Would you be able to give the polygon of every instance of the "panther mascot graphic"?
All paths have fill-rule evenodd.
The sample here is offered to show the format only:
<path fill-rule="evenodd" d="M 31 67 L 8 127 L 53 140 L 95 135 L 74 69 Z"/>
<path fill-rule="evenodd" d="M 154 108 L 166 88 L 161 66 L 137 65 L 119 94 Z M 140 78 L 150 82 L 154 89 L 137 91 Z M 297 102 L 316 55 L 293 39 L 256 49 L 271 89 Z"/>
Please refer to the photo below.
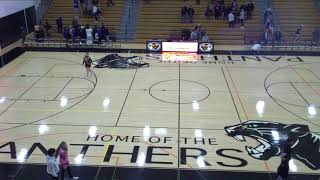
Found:
<path fill-rule="evenodd" d="M 266 121 L 258 121 L 250 120 L 245 122 L 231 126 L 228 126 L 224 128 L 227 133 L 227 135 L 232 137 L 238 141 L 244 142 L 247 140 L 244 138 L 251 138 L 256 140 L 259 144 L 257 147 L 252 147 L 246 146 L 246 150 L 251 157 L 261 160 L 267 160 L 274 156 L 279 156 L 283 151 L 284 144 L 285 144 L 288 137 L 292 140 L 291 150 L 292 149 L 291 157 L 300 161 L 312 170 L 316 170 L 320 169 L 320 135 L 310 132 L 308 125 L 294 124 L 286 124 L 274 122 Z"/>

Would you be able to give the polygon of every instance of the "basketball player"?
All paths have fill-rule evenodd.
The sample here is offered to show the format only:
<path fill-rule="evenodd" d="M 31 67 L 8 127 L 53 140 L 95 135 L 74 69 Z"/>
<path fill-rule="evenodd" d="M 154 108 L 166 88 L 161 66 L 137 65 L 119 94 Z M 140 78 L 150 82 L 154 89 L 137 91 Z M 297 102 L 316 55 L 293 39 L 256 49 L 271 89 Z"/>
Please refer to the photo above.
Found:
<path fill-rule="evenodd" d="M 90 76 L 92 74 L 91 70 L 90 70 L 92 62 L 92 60 L 89 56 L 89 55 L 88 51 L 85 55 L 85 56 L 83 60 L 83 66 L 84 64 L 86 69 L 87 75 L 88 78 L 89 74 L 90 72 Z"/>

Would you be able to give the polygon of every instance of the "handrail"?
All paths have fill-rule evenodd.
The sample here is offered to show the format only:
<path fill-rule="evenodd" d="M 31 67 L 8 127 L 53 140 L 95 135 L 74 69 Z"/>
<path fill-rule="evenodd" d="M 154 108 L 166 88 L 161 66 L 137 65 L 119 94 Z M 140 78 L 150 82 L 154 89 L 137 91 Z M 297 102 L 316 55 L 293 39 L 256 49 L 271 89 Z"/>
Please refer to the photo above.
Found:
<path fill-rule="evenodd" d="M 47 12 L 48 9 L 52 2 L 52 0 L 35 0 L 35 4 L 36 18 L 36 23 L 39 24 L 40 24 L 44 17 Z"/>

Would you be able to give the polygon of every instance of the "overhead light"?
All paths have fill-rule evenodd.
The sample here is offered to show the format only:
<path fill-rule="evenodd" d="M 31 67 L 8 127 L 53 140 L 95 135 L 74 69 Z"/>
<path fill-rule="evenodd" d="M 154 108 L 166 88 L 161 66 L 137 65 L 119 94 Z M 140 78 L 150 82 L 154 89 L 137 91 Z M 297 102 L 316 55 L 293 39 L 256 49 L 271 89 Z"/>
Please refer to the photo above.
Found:
<path fill-rule="evenodd" d="M 197 158 L 197 162 L 198 166 L 202 168 L 205 167 L 206 167 L 203 157 L 204 156 L 198 156 Z"/>
<path fill-rule="evenodd" d="M 38 129 L 39 134 L 42 135 L 49 131 L 49 127 L 46 125 L 40 125 Z"/>
<path fill-rule="evenodd" d="M 194 132 L 195 137 L 197 138 L 201 138 L 203 136 L 202 131 L 203 130 L 198 129 L 197 128 Z"/>
<path fill-rule="evenodd" d="M 198 111 L 200 109 L 199 104 L 197 101 L 193 101 L 192 105 L 193 111 Z"/>
<path fill-rule="evenodd" d="M 61 107 L 65 107 L 67 105 L 68 101 L 67 97 L 63 96 L 62 96 L 60 100 L 60 105 Z"/>
<path fill-rule="evenodd" d="M 259 100 L 256 105 L 256 110 L 259 116 L 262 116 L 264 112 L 265 104 L 265 103 L 266 102 Z"/>
<path fill-rule="evenodd" d="M 146 125 L 143 130 L 143 133 L 144 141 L 147 141 L 149 139 L 150 135 L 150 127 L 147 125 Z"/>
<path fill-rule="evenodd" d="M 273 139 L 275 140 L 273 141 L 279 141 L 280 139 L 279 132 L 275 131 L 271 131 Z"/>
<path fill-rule="evenodd" d="M 312 105 L 308 107 L 308 111 L 309 115 L 314 116 L 317 114 L 316 109 L 313 105 Z"/>
<path fill-rule="evenodd" d="M 26 160 L 26 156 L 28 151 L 26 148 L 22 148 L 18 154 L 17 159 L 17 161 L 21 163 L 25 161 Z"/>
<path fill-rule="evenodd" d="M 84 156 L 83 154 L 78 154 L 74 159 L 75 163 L 77 164 L 81 164 Z"/>
<path fill-rule="evenodd" d="M 6 101 L 6 97 L 2 96 L 4 97 L 0 97 L 0 103 L 4 103 Z"/>
<path fill-rule="evenodd" d="M 95 137 L 97 133 L 97 127 L 95 126 L 90 126 L 89 131 L 89 136 L 91 137 Z"/>
<path fill-rule="evenodd" d="M 290 159 L 289 162 L 289 168 L 291 172 L 297 172 L 298 170 L 298 168 L 293 159 Z"/>
<path fill-rule="evenodd" d="M 102 104 L 105 112 L 106 111 L 107 111 L 110 104 L 110 98 L 109 97 L 105 97 L 105 99 L 104 99 Z"/>
<path fill-rule="evenodd" d="M 140 152 L 139 156 L 138 154 L 137 162 L 138 166 L 144 166 L 145 162 L 145 158 L 146 158 L 145 154 L 142 152 Z"/>
<path fill-rule="evenodd" d="M 159 136 L 162 136 L 167 135 L 167 129 L 165 128 L 156 128 L 155 130 L 155 134 Z"/>

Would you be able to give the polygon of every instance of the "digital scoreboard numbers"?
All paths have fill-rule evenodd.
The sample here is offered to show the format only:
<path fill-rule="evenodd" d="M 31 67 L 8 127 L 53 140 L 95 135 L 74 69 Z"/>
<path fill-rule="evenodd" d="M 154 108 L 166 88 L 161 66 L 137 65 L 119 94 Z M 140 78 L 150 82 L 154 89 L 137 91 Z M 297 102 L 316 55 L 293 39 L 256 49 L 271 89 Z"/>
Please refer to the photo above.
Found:
<path fill-rule="evenodd" d="M 162 42 L 162 51 L 165 52 L 198 52 L 198 42 Z"/>

